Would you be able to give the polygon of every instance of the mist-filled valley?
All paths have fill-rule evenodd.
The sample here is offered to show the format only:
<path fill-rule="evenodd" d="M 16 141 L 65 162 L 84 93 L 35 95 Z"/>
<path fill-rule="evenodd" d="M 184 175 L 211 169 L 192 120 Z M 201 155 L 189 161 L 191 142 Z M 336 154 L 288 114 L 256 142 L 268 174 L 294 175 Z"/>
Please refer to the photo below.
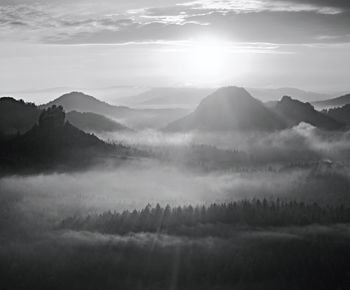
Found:
<path fill-rule="evenodd" d="M 164 112 L 152 111 L 152 125 L 148 124 L 146 129 L 132 124 L 144 122 L 149 112 L 109 105 L 84 94 L 72 93 L 47 105 L 39 106 L 10 98 L 0 98 L 1 123 L 0 148 L 0 271 L 3 277 L 1 289 L 312 289 L 347 289 L 349 284 L 350 234 L 350 142 L 348 123 L 333 118 L 327 111 L 318 111 L 310 104 L 285 96 L 274 105 L 261 103 L 242 88 L 229 87 L 219 89 L 200 102 L 194 111 L 168 118 Z"/>
<path fill-rule="evenodd" d="M 350 185 L 349 166 L 348 162 L 350 153 L 349 136 L 346 132 L 322 132 L 307 124 L 301 124 L 295 127 L 278 132 L 266 133 L 211 133 L 203 132 L 175 133 L 166 133 L 154 130 L 108 133 L 96 135 L 103 140 L 126 148 L 131 147 L 137 152 L 142 152 L 142 156 L 134 156 L 124 159 L 113 160 L 114 156 L 100 160 L 86 169 L 79 168 L 75 171 L 66 173 L 61 170 L 36 174 L 16 175 L 6 175 L 1 178 L 1 191 L 18 202 L 20 207 L 38 213 L 43 209 L 50 218 L 70 215 L 111 210 L 139 209 L 149 204 L 168 204 L 173 206 L 190 204 L 198 205 L 247 199 L 280 198 L 328 204 L 349 204 L 348 190 Z"/>

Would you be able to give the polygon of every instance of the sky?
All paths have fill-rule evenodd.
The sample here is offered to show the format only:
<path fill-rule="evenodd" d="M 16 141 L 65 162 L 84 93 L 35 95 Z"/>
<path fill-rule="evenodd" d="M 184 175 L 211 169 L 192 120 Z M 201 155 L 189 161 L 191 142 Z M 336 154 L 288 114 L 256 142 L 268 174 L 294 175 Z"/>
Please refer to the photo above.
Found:
<path fill-rule="evenodd" d="M 350 1 L 346 0 L 101 0 L 0 0 L 0 94 L 45 92 L 49 95 L 50 90 L 71 90 L 174 86 L 216 87 L 227 85 L 238 85 L 248 87 L 294 87 L 321 92 L 335 92 L 350 91 Z"/>

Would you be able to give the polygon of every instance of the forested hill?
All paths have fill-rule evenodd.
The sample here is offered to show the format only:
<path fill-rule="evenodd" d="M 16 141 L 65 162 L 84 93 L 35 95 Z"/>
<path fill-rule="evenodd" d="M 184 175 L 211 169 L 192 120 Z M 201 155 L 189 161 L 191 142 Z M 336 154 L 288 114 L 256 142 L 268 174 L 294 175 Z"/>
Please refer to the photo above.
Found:
<path fill-rule="evenodd" d="M 162 232 L 170 234 L 199 235 L 207 234 L 214 235 L 218 233 L 224 234 L 221 227 L 225 225 L 232 226 L 252 226 L 256 227 L 277 226 L 290 226 L 294 225 L 303 226 L 318 223 L 316 224 L 350 223 L 350 209 L 343 206 L 321 206 L 316 203 L 310 204 L 293 201 L 285 202 L 278 199 L 273 201 L 255 199 L 221 204 L 212 204 L 209 206 L 181 206 L 172 208 L 168 205 L 162 208 L 158 203 L 154 208 L 148 205 L 142 210 L 126 211 L 119 213 L 106 212 L 99 215 L 91 215 L 84 217 L 73 217 L 63 220 L 60 225 L 60 228 L 76 230 L 83 230 L 114 234 L 126 234 L 132 232 Z"/>
<path fill-rule="evenodd" d="M 41 108 L 32 103 L 27 103 L 22 100 L 18 100 L 9 97 L 0 98 L 0 133 L 4 135 L 23 134 L 29 130 L 37 123 L 43 108 Z M 87 132 L 101 132 L 122 131 L 126 131 L 131 129 L 113 120 L 99 114 L 88 112 L 81 112 L 71 111 L 66 114 L 65 119 L 76 127 Z"/>
<path fill-rule="evenodd" d="M 19 133 L 23 133 L 31 129 L 34 124 L 36 123 L 41 112 L 33 103 L 26 103 L 22 100 L 16 100 L 10 97 L 4 97 L 0 99 L 0 133 L 7 135 L 15 134 Z"/>
<path fill-rule="evenodd" d="M 96 162 L 100 159 L 132 155 L 132 150 L 126 146 L 108 144 L 98 138 L 92 134 L 88 134 L 75 127 L 65 120 L 65 114 L 62 107 L 53 106 L 43 111 L 40 116 L 38 124 L 34 125 L 29 131 L 23 134 L 7 140 L 3 140 L 0 144 L 0 157 L 1 163 L 0 168 L 0 172 L 14 171 L 18 170 L 37 171 L 60 168 L 68 169 L 73 168 L 83 168 Z"/>

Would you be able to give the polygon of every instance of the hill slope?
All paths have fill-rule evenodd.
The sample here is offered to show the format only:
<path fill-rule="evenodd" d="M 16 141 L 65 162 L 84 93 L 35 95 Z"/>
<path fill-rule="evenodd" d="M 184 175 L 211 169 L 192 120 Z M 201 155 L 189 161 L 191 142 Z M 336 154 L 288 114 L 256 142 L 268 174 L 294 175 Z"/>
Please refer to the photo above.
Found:
<path fill-rule="evenodd" d="M 293 99 L 288 96 L 284 96 L 280 101 L 276 103 L 274 110 L 278 115 L 286 121 L 289 126 L 293 126 L 297 125 L 302 122 L 308 123 L 318 128 L 328 130 L 334 130 L 341 129 L 344 125 L 344 124 L 314 109 L 314 107 L 309 103 L 304 103 L 298 100 Z"/>
<path fill-rule="evenodd" d="M 19 135 L 11 139 L 0 142 L 0 171 L 5 172 L 8 170 L 24 170 L 28 171 L 33 170 L 42 170 L 58 168 L 62 167 L 67 168 L 75 168 L 84 167 L 95 162 L 100 158 L 112 157 L 116 154 L 120 155 L 127 154 L 129 149 L 127 147 L 111 145 L 104 142 L 93 135 L 84 132 L 78 129 L 65 120 L 65 114 L 62 108 L 53 106 L 43 111 L 39 118 L 39 122 L 31 129 L 22 135 Z"/>
<path fill-rule="evenodd" d="M 347 125 L 350 125 L 350 104 L 348 104 L 341 107 L 332 108 L 327 110 L 321 111 L 328 116 L 329 116 L 334 119 Z"/>
<path fill-rule="evenodd" d="M 241 130 L 244 131 L 270 131 L 282 129 L 286 127 L 285 123 L 276 115 L 265 107 L 262 103 L 251 96 L 245 89 L 237 87 L 226 87 L 217 90 L 202 101 L 194 112 L 181 119 L 170 124 L 166 128 L 166 130 L 175 131 L 200 130 L 213 131 Z"/>
<path fill-rule="evenodd" d="M 322 101 L 314 102 L 312 103 L 316 108 L 323 109 L 334 107 L 340 107 L 350 103 L 350 94 L 346 94 L 346 95 Z"/>
<path fill-rule="evenodd" d="M 8 135 L 26 132 L 35 124 L 40 114 L 40 112 L 34 104 L 30 103 L 26 103 L 21 100 L 18 101 L 13 98 L 8 97 L 0 98 L 0 132 L 3 134 Z"/>
<path fill-rule="evenodd" d="M 104 132 L 127 131 L 132 130 L 125 126 L 106 117 L 101 115 L 89 112 L 83 112 L 83 113 L 75 111 L 71 111 L 66 114 L 66 118 L 71 124 L 80 129 L 87 132 Z"/>

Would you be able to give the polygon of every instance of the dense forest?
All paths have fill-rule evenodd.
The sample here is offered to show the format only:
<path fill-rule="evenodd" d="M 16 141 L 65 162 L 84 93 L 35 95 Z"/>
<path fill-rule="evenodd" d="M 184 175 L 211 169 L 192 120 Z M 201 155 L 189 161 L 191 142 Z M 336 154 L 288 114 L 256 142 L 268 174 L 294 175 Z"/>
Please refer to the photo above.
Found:
<path fill-rule="evenodd" d="M 343 223 L 350 222 L 350 209 L 343 206 L 321 206 L 316 203 L 308 204 L 303 202 L 291 201 L 282 201 L 278 199 L 274 201 L 263 199 L 254 199 L 228 203 L 217 204 L 215 203 L 208 206 L 186 206 L 170 207 L 169 205 L 162 207 L 158 204 L 154 207 L 147 205 L 144 209 L 130 211 L 126 210 L 121 213 L 109 211 L 101 214 L 93 215 L 89 215 L 85 217 L 71 217 L 64 220 L 60 223 L 60 228 L 67 228 L 77 230 L 85 230 L 116 234 L 125 234 L 131 232 L 162 232 L 174 234 L 178 234 L 184 227 L 197 228 L 201 225 L 205 225 L 212 224 L 217 225 L 222 224 L 236 226 L 289 226 L 294 225 L 303 226 L 313 224 L 324 224 Z M 185 233 L 191 235 L 191 231 Z M 201 234 L 198 230 L 195 234 Z"/>

